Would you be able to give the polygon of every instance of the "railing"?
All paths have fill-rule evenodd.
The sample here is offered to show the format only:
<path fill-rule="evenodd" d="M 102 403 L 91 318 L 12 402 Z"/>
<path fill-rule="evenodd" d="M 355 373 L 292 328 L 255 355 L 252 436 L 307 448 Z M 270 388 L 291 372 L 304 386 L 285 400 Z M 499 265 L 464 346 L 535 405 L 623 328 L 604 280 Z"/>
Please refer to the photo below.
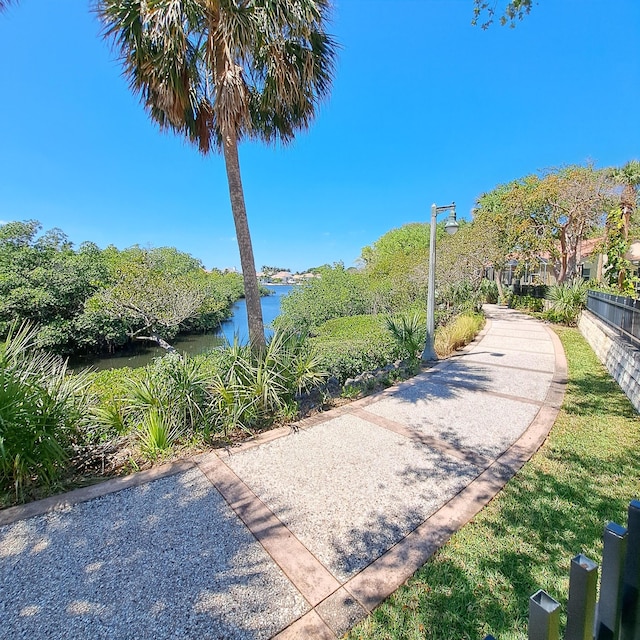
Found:
<path fill-rule="evenodd" d="M 528 296 L 541 299 L 546 297 L 548 289 L 548 287 L 544 285 L 531 285 L 529 284 L 521 285 L 517 283 L 514 283 L 513 288 L 513 292 L 515 295 Z"/>
<path fill-rule="evenodd" d="M 587 297 L 587 309 L 608 325 L 619 331 L 621 335 L 632 341 L 636 346 L 640 346 L 640 300 L 594 291 L 589 291 Z"/>
<path fill-rule="evenodd" d="M 565 640 L 640 640 L 640 501 L 635 500 L 629 505 L 627 529 L 611 522 L 605 527 L 600 592 L 600 600 L 596 603 L 596 591 L 598 575 L 598 564 L 581 554 L 573 558 L 571 564 Z M 530 598 L 529 609 L 528 640 L 559 640 L 560 603 L 542 589 Z M 485 640 L 496 640 L 491 636 L 486 636 Z"/>

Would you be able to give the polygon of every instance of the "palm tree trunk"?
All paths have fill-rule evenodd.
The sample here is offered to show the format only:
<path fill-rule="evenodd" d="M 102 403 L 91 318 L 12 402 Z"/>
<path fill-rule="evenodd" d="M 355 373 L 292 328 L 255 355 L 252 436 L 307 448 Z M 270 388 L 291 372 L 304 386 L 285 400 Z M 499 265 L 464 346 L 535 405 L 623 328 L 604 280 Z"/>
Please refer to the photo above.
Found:
<path fill-rule="evenodd" d="M 261 303 L 250 234 L 247 217 L 239 163 L 237 136 L 226 134 L 223 138 L 223 147 L 231 204 L 240 256 L 243 277 L 248 319 L 249 338 L 252 348 L 257 351 L 263 350 L 266 346 Z"/>

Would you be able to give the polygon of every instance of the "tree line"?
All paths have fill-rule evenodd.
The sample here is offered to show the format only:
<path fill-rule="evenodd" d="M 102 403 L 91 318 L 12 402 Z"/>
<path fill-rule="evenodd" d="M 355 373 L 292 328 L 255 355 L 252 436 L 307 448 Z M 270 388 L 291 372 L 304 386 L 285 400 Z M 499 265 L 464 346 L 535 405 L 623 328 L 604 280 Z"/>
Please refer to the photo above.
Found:
<path fill-rule="evenodd" d="M 488 284 L 485 278 L 488 267 L 493 267 L 499 298 L 505 298 L 501 283 L 506 266 L 513 260 L 517 261 L 516 273 L 536 270 L 543 258 L 547 261 L 557 283 L 571 282 L 578 274 L 582 240 L 597 238 L 596 251 L 606 257 L 601 272 L 601 283 L 620 293 L 634 293 L 635 279 L 627 254 L 631 242 L 640 232 L 637 216 L 640 179 L 640 162 L 633 160 L 621 167 L 598 169 L 591 165 L 573 165 L 526 176 L 495 187 L 478 197 L 471 221 L 462 221 L 456 235 L 447 235 L 441 222 L 437 230 L 436 294 L 439 320 L 445 323 L 457 310 L 484 298 Z M 372 314 L 392 314 L 424 310 L 427 292 L 429 227 L 427 223 L 411 223 L 388 232 L 371 245 L 362 249 L 359 269 L 345 269 L 342 264 L 321 268 L 322 278 L 308 282 L 284 299 L 278 325 L 293 328 L 307 327 L 312 333 L 324 323 L 335 318 Z"/>
<path fill-rule="evenodd" d="M 38 338 L 39 346 L 60 354 L 113 352 L 138 340 L 151 340 L 166 347 L 177 332 L 213 331 L 229 314 L 232 304 L 243 295 L 242 278 L 239 274 L 205 270 L 199 260 L 172 247 L 146 248 L 135 246 L 122 250 L 110 245 L 102 250 L 93 242 L 83 242 L 76 251 L 62 230 L 54 229 L 43 232 L 39 221 L 10 222 L 0 226 L 0 337 L 6 336 L 12 323 L 27 321 L 40 327 Z"/>
<path fill-rule="evenodd" d="M 625 257 L 632 237 L 638 231 L 636 218 L 638 195 L 637 189 L 640 184 L 640 162 L 632 160 L 621 167 L 598 169 L 591 165 L 573 165 L 526 176 L 496 187 L 478 199 L 473 222 L 473 242 L 480 246 L 483 260 L 494 267 L 498 283 L 508 262 L 516 258 L 520 266 L 536 266 L 543 256 L 547 259 L 559 284 L 577 277 L 581 257 L 582 242 L 588 238 L 597 238 L 597 252 L 607 256 L 596 278 L 623 293 L 633 293 L 632 266 Z"/>

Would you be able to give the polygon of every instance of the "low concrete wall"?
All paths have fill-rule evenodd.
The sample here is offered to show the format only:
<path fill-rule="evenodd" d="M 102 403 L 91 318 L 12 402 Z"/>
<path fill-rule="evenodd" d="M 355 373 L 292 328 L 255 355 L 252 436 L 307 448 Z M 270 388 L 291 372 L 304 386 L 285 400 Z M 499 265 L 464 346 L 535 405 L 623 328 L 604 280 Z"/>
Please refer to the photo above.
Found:
<path fill-rule="evenodd" d="M 598 357 L 629 398 L 636 410 L 640 412 L 640 351 L 628 341 L 621 337 L 617 332 L 600 320 L 592 313 L 585 310 L 581 315 L 578 325 L 579 329 Z"/>

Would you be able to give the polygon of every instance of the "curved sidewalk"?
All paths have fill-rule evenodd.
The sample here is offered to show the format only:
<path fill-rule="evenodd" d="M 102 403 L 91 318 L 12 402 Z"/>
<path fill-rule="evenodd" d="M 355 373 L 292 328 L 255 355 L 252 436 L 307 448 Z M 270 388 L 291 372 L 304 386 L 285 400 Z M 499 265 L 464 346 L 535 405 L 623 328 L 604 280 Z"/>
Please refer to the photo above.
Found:
<path fill-rule="evenodd" d="M 0 638 L 112 638 L 327 639 L 340 637 L 413 574 L 450 535 L 474 516 L 493 497 L 542 444 L 558 413 L 564 392 L 566 363 L 560 342 L 548 327 L 518 312 L 488 305 L 486 330 L 466 349 L 400 385 L 299 423 L 295 429 L 279 428 L 231 450 L 219 451 L 16 508 L 0 511 Z"/>

